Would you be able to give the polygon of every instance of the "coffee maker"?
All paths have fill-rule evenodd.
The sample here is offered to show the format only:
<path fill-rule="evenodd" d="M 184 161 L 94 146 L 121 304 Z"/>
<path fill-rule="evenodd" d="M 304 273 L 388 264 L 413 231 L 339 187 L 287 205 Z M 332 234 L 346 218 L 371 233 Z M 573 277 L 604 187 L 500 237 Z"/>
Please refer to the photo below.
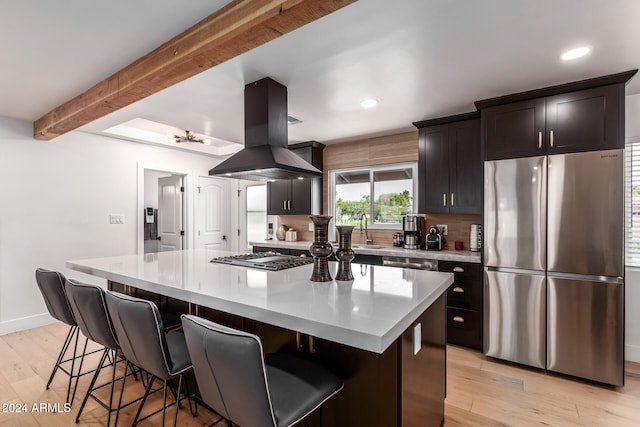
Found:
<path fill-rule="evenodd" d="M 424 227 L 424 218 L 420 216 L 416 215 L 407 215 L 403 217 L 403 224 L 404 240 L 403 247 L 407 249 L 420 249 L 422 245 L 422 231 Z"/>

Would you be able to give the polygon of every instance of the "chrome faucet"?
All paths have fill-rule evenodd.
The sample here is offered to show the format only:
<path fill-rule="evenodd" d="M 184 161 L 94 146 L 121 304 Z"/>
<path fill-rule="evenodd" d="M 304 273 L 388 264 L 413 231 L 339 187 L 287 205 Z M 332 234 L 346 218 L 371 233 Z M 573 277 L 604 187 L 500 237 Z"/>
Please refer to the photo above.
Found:
<path fill-rule="evenodd" d="M 374 241 L 371 239 L 369 239 L 368 232 L 368 219 L 366 215 L 366 213 L 362 213 L 360 217 L 360 231 L 362 234 L 363 230 L 363 218 L 364 220 L 364 227 L 365 241 L 365 245 L 368 245 Z"/>

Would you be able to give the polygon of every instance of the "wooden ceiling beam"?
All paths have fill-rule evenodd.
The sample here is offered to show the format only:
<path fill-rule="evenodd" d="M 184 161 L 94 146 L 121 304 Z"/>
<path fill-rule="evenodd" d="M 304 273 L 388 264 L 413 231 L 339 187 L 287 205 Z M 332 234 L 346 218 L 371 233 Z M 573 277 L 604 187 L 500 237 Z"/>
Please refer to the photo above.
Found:
<path fill-rule="evenodd" d="M 55 108 L 34 122 L 34 138 L 41 140 L 49 140 L 73 130 L 226 61 L 331 13 L 358 0 L 235 0 L 144 56 L 74 98 Z"/>

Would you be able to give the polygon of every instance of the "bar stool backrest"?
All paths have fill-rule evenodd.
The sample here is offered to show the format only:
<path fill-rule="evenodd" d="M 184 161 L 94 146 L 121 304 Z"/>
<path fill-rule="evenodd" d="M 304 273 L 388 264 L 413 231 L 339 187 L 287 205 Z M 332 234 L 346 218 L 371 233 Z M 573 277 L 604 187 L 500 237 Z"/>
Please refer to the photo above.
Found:
<path fill-rule="evenodd" d="M 268 388 L 261 340 L 255 335 L 223 326 L 195 316 L 186 315 L 182 317 L 185 338 L 202 398 L 210 406 L 222 416 L 240 426 L 265 427 L 272 427 L 277 425 L 274 415 Z"/>
<path fill-rule="evenodd" d="M 161 318 L 158 308 L 153 302 L 106 290 L 106 299 L 108 311 L 122 351 L 125 357 L 132 363 L 161 379 L 166 380 L 172 378 L 173 367 Z"/>
<path fill-rule="evenodd" d="M 35 273 L 36 281 L 45 302 L 45 304 L 50 315 L 57 320 L 71 326 L 77 326 L 76 320 L 68 301 L 65 292 L 65 277 L 61 273 L 40 268 L 38 268 Z"/>
<path fill-rule="evenodd" d="M 93 341 L 113 350 L 119 349 L 117 338 L 109 315 L 107 309 L 105 297 L 105 292 L 101 287 L 84 283 L 71 279 L 67 279 L 65 289 L 69 303 L 73 311 L 76 320 L 80 329 L 85 336 Z"/>

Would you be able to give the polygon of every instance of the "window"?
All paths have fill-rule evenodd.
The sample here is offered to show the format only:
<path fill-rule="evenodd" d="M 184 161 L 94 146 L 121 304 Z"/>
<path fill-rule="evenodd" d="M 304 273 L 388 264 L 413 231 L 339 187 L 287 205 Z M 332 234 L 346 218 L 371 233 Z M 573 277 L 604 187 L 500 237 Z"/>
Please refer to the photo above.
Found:
<path fill-rule="evenodd" d="M 625 249 L 625 266 L 640 267 L 640 141 L 631 142 L 627 142 L 625 146 Z"/>
<path fill-rule="evenodd" d="M 417 164 L 411 163 L 361 168 L 335 170 L 330 173 L 330 186 L 329 209 L 333 214 L 336 225 L 353 225 L 360 224 L 361 215 L 365 214 L 373 227 L 382 228 L 399 228 L 402 223 L 402 216 L 414 212 L 416 188 Z"/>
<path fill-rule="evenodd" d="M 250 241 L 262 241 L 266 239 L 267 235 L 267 218 L 266 209 L 267 203 L 266 188 L 266 184 L 256 185 L 247 186 L 245 191 L 246 197 L 246 237 L 245 248 L 251 249 Z"/>

